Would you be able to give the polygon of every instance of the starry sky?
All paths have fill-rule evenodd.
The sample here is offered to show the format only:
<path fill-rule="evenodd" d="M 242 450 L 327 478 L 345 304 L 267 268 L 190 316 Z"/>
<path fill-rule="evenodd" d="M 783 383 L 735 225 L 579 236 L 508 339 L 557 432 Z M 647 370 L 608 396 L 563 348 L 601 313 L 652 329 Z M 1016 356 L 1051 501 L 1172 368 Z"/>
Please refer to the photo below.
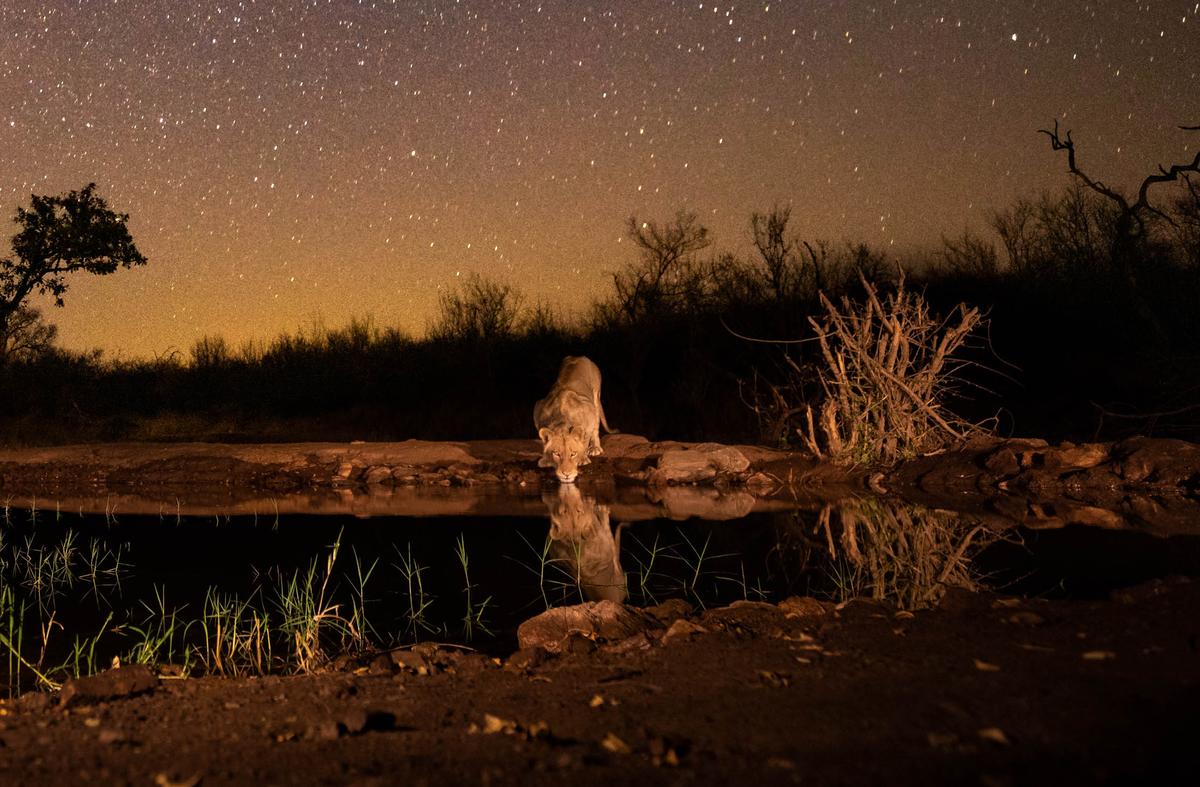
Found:
<path fill-rule="evenodd" d="M 108 357 L 151 357 L 189 348 L 202 335 L 222 335 L 234 344 L 362 314 L 420 335 L 434 311 L 438 293 L 472 271 L 509 282 L 526 294 L 576 312 L 610 287 L 610 272 L 632 259 L 631 243 L 622 239 L 626 217 L 668 219 L 680 208 L 698 212 L 720 250 L 749 253 L 749 213 L 790 204 L 795 227 L 807 239 L 854 240 L 909 255 L 969 228 L 986 231 L 989 211 L 1066 183 L 1065 162 L 1036 131 L 1058 120 L 1073 131 L 1082 168 L 1109 184 L 1131 189 L 1158 165 L 1190 159 L 1200 138 L 1176 127 L 1200 123 L 1200 3 L 1175 1 L 1013 2 L 1006 0 L 761 0 L 757 3 L 420 0 L 214 0 L 0 0 L 0 209 L 8 217 L 33 194 L 59 194 L 94 181 L 112 208 L 131 214 L 130 228 L 149 265 L 107 277 L 74 277 L 63 309 L 46 308 L 68 349 L 102 348 Z"/>

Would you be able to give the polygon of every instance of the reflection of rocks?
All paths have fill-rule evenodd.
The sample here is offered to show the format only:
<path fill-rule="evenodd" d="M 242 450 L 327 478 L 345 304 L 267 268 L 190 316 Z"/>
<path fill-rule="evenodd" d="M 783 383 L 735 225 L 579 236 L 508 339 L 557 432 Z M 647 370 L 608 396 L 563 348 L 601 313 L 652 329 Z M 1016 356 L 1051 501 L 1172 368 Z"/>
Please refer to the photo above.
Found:
<path fill-rule="evenodd" d="M 561 484 L 556 493 L 548 493 L 545 498 L 551 520 L 549 558 L 569 573 L 585 599 L 592 601 L 605 600 L 621 603 L 627 595 L 625 577 L 620 562 L 620 527 L 615 535 L 610 526 L 609 508 L 583 496 L 575 484 Z"/>
<path fill-rule="evenodd" d="M 755 495 L 739 490 L 720 490 L 709 487 L 687 487 L 663 487 L 658 491 L 659 502 L 665 510 L 665 514 L 672 519 L 682 520 L 693 517 L 710 520 L 730 520 L 745 517 L 753 510 L 756 500 Z"/>

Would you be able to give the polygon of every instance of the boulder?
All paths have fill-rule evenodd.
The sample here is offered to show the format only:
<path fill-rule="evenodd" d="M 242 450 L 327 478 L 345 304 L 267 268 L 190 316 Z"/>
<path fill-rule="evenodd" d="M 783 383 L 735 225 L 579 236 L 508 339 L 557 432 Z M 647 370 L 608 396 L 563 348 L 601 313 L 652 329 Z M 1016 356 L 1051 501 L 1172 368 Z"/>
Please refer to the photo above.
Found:
<path fill-rule="evenodd" d="M 134 664 L 125 667 L 112 669 L 93 675 L 67 681 L 59 695 L 59 704 L 63 707 L 86 704 L 94 704 L 137 695 L 155 689 L 160 681 L 148 665 Z"/>
<path fill-rule="evenodd" d="M 540 648 L 556 653 L 564 651 L 564 643 L 580 636 L 593 640 L 598 639 L 614 642 L 625 639 L 655 626 L 656 622 L 651 618 L 621 604 L 607 600 L 564 607 L 557 607 L 549 609 L 539 615 L 524 622 L 517 629 L 519 649 Z"/>
<path fill-rule="evenodd" d="M 712 479 L 719 473 L 739 473 L 747 469 L 750 463 L 743 453 L 736 448 L 714 444 L 701 444 L 688 448 L 667 450 L 659 458 L 657 468 L 652 476 L 652 480 L 661 483 L 693 483 Z"/>

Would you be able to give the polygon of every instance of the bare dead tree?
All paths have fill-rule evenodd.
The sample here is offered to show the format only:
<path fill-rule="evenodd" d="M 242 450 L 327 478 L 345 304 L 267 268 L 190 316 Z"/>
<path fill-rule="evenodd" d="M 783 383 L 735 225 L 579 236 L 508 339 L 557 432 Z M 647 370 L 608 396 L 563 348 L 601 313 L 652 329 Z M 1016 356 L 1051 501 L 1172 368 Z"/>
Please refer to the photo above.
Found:
<path fill-rule="evenodd" d="M 1139 186 L 1136 200 L 1131 203 L 1126 196 L 1119 191 L 1092 177 L 1080 169 L 1077 163 L 1075 146 L 1069 130 L 1062 136 L 1056 119 L 1053 130 L 1040 129 L 1039 133 L 1044 134 L 1050 139 L 1053 151 L 1066 150 L 1069 172 L 1092 190 L 1113 202 L 1119 209 L 1116 243 L 1121 244 L 1138 241 L 1145 237 L 1147 216 L 1155 216 L 1173 225 L 1173 219 L 1149 203 L 1149 191 L 1155 185 L 1174 182 L 1192 172 L 1200 172 L 1200 150 L 1196 153 L 1191 162 L 1174 164 L 1169 167 L 1159 166 L 1159 172 L 1147 176 Z M 1200 130 L 1200 126 L 1180 126 L 1181 130 L 1190 131 Z"/>
<path fill-rule="evenodd" d="M 1158 167 L 1158 172 L 1145 177 L 1137 190 L 1137 198 L 1132 202 L 1120 191 L 1085 173 L 1077 163 L 1075 146 L 1069 130 L 1062 136 L 1056 120 L 1054 130 L 1042 129 L 1038 131 L 1050 139 L 1053 151 L 1066 151 L 1069 172 L 1088 188 L 1108 201 L 1117 209 L 1110 249 L 1110 262 L 1118 276 L 1124 281 L 1134 308 L 1141 319 L 1153 331 L 1162 345 L 1168 345 L 1170 340 L 1159 316 L 1146 300 L 1139 287 L 1137 267 L 1148 258 L 1147 237 L 1148 222 L 1152 219 L 1158 219 L 1178 230 L 1175 220 L 1150 202 L 1150 189 L 1155 186 L 1187 178 L 1188 173 L 1200 172 L 1200 151 L 1188 162 Z M 1185 131 L 1200 130 L 1200 126 L 1180 126 Z"/>

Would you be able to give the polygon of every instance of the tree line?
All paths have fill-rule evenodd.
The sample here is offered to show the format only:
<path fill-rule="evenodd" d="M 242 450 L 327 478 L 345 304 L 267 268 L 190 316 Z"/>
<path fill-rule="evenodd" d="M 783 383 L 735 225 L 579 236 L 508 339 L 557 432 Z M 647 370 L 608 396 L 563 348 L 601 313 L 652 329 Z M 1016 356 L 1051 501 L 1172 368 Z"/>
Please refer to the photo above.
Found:
<path fill-rule="evenodd" d="M 967 419 L 998 414 L 1002 431 L 1064 437 L 1128 430 L 1195 434 L 1200 371 L 1193 352 L 1200 337 L 1200 158 L 1151 174 L 1131 199 L 1089 176 L 1079 163 L 1069 134 L 1046 130 L 1053 148 L 1067 152 L 1071 184 L 1061 191 L 1023 198 L 991 215 L 987 231 L 946 238 L 926 253 L 900 259 L 862 243 L 833 243 L 803 236 L 790 206 L 776 206 L 750 215 L 746 230 L 754 246 L 748 258 L 721 251 L 697 215 L 683 210 L 663 221 L 630 216 L 625 228 L 635 254 L 611 273 L 611 289 L 582 313 L 569 315 L 528 299 L 512 284 L 475 275 L 443 294 L 422 338 L 360 317 L 337 329 L 320 325 L 232 348 L 221 336 L 200 338 L 188 351 L 147 360 L 106 361 L 99 353 L 72 354 L 54 347 L 54 327 L 27 304 L 31 293 L 47 293 L 61 303 L 71 273 L 105 274 L 146 263 L 126 229 L 127 216 L 110 210 L 91 185 L 61 197 L 34 197 L 30 208 L 18 209 L 12 257 L 0 261 L 0 392 L 11 405 L 0 421 L 0 440 L 35 441 L 38 430 L 49 439 L 186 438 L 354 438 L 523 436 L 530 403 L 542 394 L 563 354 L 587 353 L 604 369 L 606 405 L 621 429 L 676 438 L 794 440 L 796 435 L 770 406 L 771 396 L 785 389 L 791 403 L 810 401 L 821 392 L 816 375 L 796 374 L 817 362 L 811 318 L 822 315 L 821 297 L 852 302 L 894 291 L 902 279 L 938 313 L 949 314 L 962 302 L 979 308 L 988 325 L 966 348 L 957 399 L 949 404 Z"/>

